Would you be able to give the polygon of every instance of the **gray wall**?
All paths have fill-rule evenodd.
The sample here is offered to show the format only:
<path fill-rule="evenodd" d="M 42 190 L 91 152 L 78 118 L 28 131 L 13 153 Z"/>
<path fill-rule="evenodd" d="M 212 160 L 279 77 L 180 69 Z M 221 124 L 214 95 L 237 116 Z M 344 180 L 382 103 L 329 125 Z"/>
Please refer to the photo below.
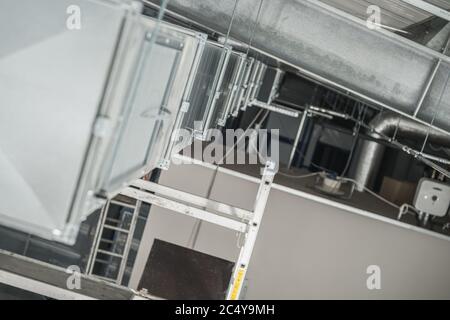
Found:
<path fill-rule="evenodd" d="M 272 190 L 247 277 L 249 286 L 244 295 L 248 299 L 391 299 L 395 298 L 416 299 L 450 299 L 450 242 L 352 213 L 280 191 Z M 143 240 L 131 285 L 136 287 L 154 238 L 158 238 L 183 246 L 187 245 L 195 223 L 194 219 L 153 206 Z M 251 210 L 257 188 L 257 184 L 219 172 L 210 198 Z M 213 255 L 234 261 L 238 254 L 236 233 L 223 228 L 203 222 L 195 249 Z M 212 175 L 212 170 L 193 165 L 171 166 L 170 171 L 163 173 L 159 183 L 200 195 L 205 195 Z M 366 268 L 370 265 L 381 266 L 381 290 L 368 290 L 366 286 Z"/>

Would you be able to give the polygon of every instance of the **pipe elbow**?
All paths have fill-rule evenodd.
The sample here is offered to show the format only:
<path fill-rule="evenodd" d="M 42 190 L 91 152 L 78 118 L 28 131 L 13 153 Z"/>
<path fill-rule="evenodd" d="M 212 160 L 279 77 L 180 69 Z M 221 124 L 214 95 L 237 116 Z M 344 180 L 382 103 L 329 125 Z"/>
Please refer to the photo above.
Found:
<path fill-rule="evenodd" d="M 394 113 L 390 112 L 382 112 L 376 116 L 370 123 L 371 128 L 369 133 L 368 131 L 368 135 L 378 139 L 382 136 L 388 136 L 392 135 L 395 131 L 397 127 L 400 127 L 402 121 L 400 117 Z"/>

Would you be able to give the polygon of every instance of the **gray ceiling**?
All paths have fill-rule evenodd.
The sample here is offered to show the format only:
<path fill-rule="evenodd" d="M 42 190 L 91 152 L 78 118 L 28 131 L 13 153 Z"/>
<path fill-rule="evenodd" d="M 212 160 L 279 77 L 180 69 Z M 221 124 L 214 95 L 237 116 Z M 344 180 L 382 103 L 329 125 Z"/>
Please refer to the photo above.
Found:
<path fill-rule="evenodd" d="M 381 24 L 398 29 L 402 29 L 431 17 L 430 14 L 414 7 L 399 0 L 319 0 L 325 3 L 362 19 L 366 20 L 368 16 L 367 11 L 368 6 L 373 5 L 378 5 L 381 9 L 382 19 Z M 431 3 L 447 10 L 450 10 L 450 2 L 447 0 L 427 0 L 427 2 Z"/>

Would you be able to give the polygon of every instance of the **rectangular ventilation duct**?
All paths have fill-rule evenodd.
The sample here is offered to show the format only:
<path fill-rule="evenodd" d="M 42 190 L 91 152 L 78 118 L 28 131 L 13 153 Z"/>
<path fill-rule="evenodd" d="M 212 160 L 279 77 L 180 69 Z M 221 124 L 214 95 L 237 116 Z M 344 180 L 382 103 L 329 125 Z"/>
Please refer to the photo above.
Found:
<path fill-rule="evenodd" d="M 122 186 L 142 176 L 159 164 L 176 120 L 183 97 L 183 92 L 196 56 L 198 40 L 194 33 L 190 34 L 141 16 L 139 3 L 130 1 L 76 0 L 40 0 L 37 6 L 33 0 L 7 0 L 0 3 L 0 34 L 3 42 L 0 48 L 0 159 L 0 223 L 25 232 L 70 244 L 74 243 L 80 222 L 91 212 L 103 204 L 103 198 L 117 193 Z M 81 10 L 82 18 L 79 30 L 66 23 L 68 8 Z"/>

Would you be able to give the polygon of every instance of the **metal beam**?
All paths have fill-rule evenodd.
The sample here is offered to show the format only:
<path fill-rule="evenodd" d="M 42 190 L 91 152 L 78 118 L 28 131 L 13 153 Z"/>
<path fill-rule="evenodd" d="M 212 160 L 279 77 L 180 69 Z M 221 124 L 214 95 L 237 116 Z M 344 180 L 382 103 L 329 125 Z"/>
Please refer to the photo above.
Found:
<path fill-rule="evenodd" d="M 135 295 L 133 291 L 127 288 L 103 281 L 80 273 L 80 280 L 81 288 L 70 290 L 67 286 L 67 281 L 72 274 L 65 269 L 33 259 L 11 253 L 6 251 L 0 250 L 0 283 L 15 287 L 52 298 L 57 299 L 75 299 L 126 300 L 132 299 Z"/>
<path fill-rule="evenodd" d="M 149 203 L 169 210 L 189 216 L 233 230 L 240 232 L 246 232 L 248 224 L 238 221 L 213 213 L 187 205 L 181 203 L 174 200 L 170 200 L 166 198 L 159 196 L 140 190 L 129 187 L 121 191 L 121 194 L 137 199 L 143 202 Z"/>
<path fill-rule="evenodd" d="M 0 270 L 0 283 L 1 283 L 27 291 L 35 293 L 49 298 L 60 300 L 96 300 L 96 299 L 86 295 L 80 294 L 74 291 L 68 289 L 62 288 L 43 282 L 22 276 L 6 271 Z"/>
<path fill-rule="evenodd" d="M 207 209 L 217 211 L 223 214 L 233 216 L 238 219 L 249 220 L 252 218 L 253 214 L 252 212 L 247 210 L 235 207 L 222 203 L 185 192 L 161 185 L 149 181 L 141 180 L 137 180 L 130 185 L 147 191 L 152 192 L 181 201 L 195 205 L 199 207 L 203 207 Z"/>
<path fill-rule="evenodd" d="M 276 104 L 273 103 L 269 104 L 256 100 L 255 100 L 250 103 L 251 106 L 259 107 L 258 108 L 264 109 L 277 113 L 291 117 L 296 118 L 298 118 L 301 111 L 296 110 L 291 108 Z"/>

